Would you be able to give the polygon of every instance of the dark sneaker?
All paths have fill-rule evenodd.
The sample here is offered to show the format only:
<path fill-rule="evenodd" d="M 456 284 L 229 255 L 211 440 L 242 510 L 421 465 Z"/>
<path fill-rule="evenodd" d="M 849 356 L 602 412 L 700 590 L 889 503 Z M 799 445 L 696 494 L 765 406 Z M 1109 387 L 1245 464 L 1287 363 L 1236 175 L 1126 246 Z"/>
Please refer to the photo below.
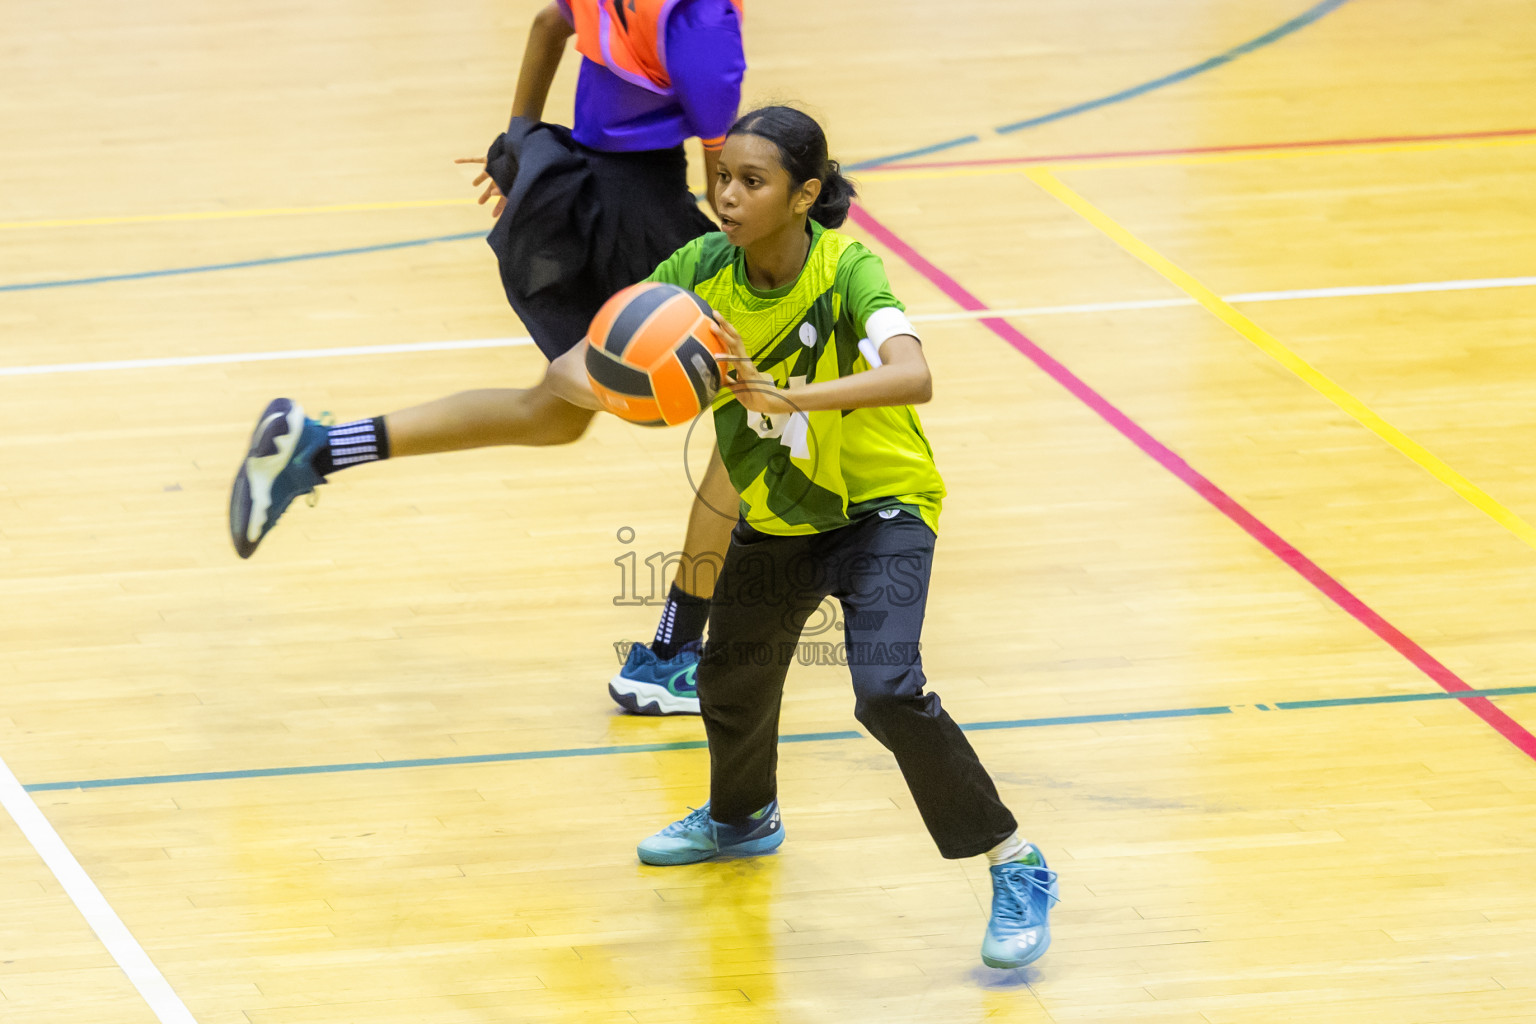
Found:
<path fill-rule="evenodd" d="M 306 418 L 301 406 L 287 398 L 278 398 L 268 405 L 252 434 L 247 454 L 232 486 L 229 519 L 232 540 L 239 557 L 248 558 L 295 498 L 310 493 L 326 480 L 311 466 L 314 456 L 328 440 L 328 429 L 316 420 Z"/>
<path fill-rule="evenodd" d="M 695 641 L 683 646 L 673 658 L 662 661 L 646 644 L 636 643 L 630 648 L 626 664 L 609 682 L 610 695 L 627 713 L 648 716 L 700 714 L 696 677 L 702 645 Z"/>

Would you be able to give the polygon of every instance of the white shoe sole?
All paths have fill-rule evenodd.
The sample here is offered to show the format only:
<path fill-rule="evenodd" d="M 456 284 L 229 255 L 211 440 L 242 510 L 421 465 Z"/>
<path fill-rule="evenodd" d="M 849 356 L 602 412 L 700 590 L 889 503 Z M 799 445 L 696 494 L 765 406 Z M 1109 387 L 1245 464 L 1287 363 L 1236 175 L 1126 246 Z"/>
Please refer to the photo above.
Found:
<path fill-rule="evenodd" d="M 273 454 L 259 457 L 248 455 L 244 469 L 251 504 L 249 517 L 246 526 L 246 540 L 253 544 L 260 540 L 271 503 L 271 490 L 274 480 L 290 462 L 303 430 L 306 417 L 303 408 L 294 402 L 286 414 L 287 431 L 273 441 L 277 449 Z M 261 421 L 252 436 L 261 438 L 272 421 L 285 415 L 278 413 Z"/>
<path fill-rule="evenodd" d="M 697 698 L 679 697 L 663 686 L 638 681 L 616 674 L 609 682 L 610 693 L 619 704 L 632 714 L 654 715 L 700 714 L 700 706 Z"/>

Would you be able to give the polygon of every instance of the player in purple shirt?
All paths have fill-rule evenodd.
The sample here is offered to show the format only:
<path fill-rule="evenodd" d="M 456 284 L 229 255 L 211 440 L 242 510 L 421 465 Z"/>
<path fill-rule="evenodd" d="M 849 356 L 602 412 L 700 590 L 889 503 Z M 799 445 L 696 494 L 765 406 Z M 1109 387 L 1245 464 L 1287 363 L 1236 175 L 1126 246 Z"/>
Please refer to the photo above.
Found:
<path fill-rule="evenodd" d="M 717 158 L 724 137 L 736 117 L 744 65 L 741 47 L 740 15 L 729 3 L 690 3 L 685 0 L 668 10 L 665 25 L 665 65 L 671 88 L 662 92 L 630 82 L 598 61 L 584 57 L 579 72 L 572 137 L 587 147 L 608 152 L 667 149 L 695 136 L 705 141 L 706 152 Z M 566 21 L 573 24 L 570 1 L 556 0 Z"/>
<path fill-rule="evenodd" d="M 720 146 L 737 113 L 744 67 L 740 0 L 553 0 L 534 17 L 517 83 L 510 123 L 486 153 L 482 204 L 494 199 L 495 226 L 488 237 L 509 302 L 553 367 L 534 387 L 475 389 L 380 416 L 329 427 L 307 416 L 297 401 L 274 399 L 259 420 L 232 488 L 229 525 L 239 556 L 249 557 L 296 496 L 309 493 L 335 471 L 381 459 L 498 445 L 550 445 L 574 442 L 584 433 L 594 413 L 561 400 L 550 387 L 551 376 L 580 361 L 580 343 L 594 314 L 610 295 L 646 277 L 666 256 L 715 226 L 699 209 L 687 185 L 684 140 L 696 136 L 703 141 L 711 204 Z M 625 710 L 639 714 L 699 714 L 694 678 L 715 573 L 696 569 L 722 564 L 734 518 L 712 510 L 735 510 L 739 501 L 716 456 L 702 479 L 689 519 L 681 563 L 652 645 L 635 644 L 623 669 L 610 682 L 610 693 Z M 553 76 L 572 35 L 582 58 L 572 130 L 540 120 Z"/>

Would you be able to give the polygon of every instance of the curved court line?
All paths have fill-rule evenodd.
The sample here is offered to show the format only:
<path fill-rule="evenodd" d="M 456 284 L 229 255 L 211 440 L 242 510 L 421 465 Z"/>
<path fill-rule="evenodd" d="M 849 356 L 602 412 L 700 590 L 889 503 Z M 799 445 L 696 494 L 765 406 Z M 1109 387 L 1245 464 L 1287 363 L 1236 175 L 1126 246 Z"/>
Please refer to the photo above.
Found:
<path fill-rule="evenodd" d="M 967 160 L 883 164 L 877 171 L 922 170 L 1039 164 L 1054 165 L 1088 161 L 1111 161 L 1158 157 L 1196 157 L 1218 154 L 1247 153 L 1282 153 L 1294 150 L 1304 151 L 1335 148 L 1372 150 L 1376 147 L 1391 147 L 1404 144 L 1469 142 L 1536 136 L 1536 127 L 1469 132 L 1363 137 L 1207 146 L 1094 152 Z"/>
<path fill-rule="evenodd" d="M 1113 154 L 1107 157 L 1057 158 L 1049 161 L 1028 159 L 971 163 L 959 161 L 935 165 L 910 164 L 895 168 L 881 168 L 868 172 L 882 181 L 914 181 L 1024 174 L 1032 167 L 1044 167 L 1057 172 L 1084 170 L 1171 166 L 1187 167 L 1320 157 L 1442 152 L 1467 148 L 1536 146 L 1536 133 L 1520 132 L 1443 141 L 1414 141 L 1399 143 L 1330 144 L 1322 143 L 1307 147 L 1235 146 L 1147 155 Z"/>
<path fill-rule="evenodd" d="M 205 781 L 217 781 L 429 767 L 437 767 L 708 749 L 706 740 L 691 740 L 674 742 L 540 750 L 380 761 L 169 774 L 38 783 L 24 787 L 29 792 L 78 790 Z M 1261 711 L 1322 709 L 1396 703 L 1536 694 L 1536 684 L 1456 692 L 1438 691 L 1280 702 L 1266 704 L 1211 706 L 976 722 L 959 725 L 963 732 L 977 732 L 1204 717 L 1234 713 L 1249 706 Z M 864 734 L 852 731 L 781 735 L 780 743 L 826 742 L 862 739 Z"/>
<path fill-rule="evenodd" d="M 1009 134 L 1135 98 L 1152 91 L 1181 82 L 1229 63 L 1247 54 L 1271 44 L 1320 19 L 1350 0 L 1325 0 L 1302 14 L 1260 36 L 1200 63 L 1143 84 L 1094 100 L 1078 104 L 1052 113 L 1002 126 L 995 129 L 998 134 Z"/>
<path fill-rule="evenodd" d="M 975 134 L 965 136 L 915 149 L 841 166 L 841 171 L 848 172 L 870 170 L 888 163 L 926 155 L 981 141 L 981 137 Z"/>
<path fill-rule="evenodd" d="M 184 275 L 223 270 L 248 268 L 386 251 L 484 237 L 484 232 L 469 232 L 342 249 L 208 265 L 204 265 L 83 278 L 4 285 L 0 285 L 0 293 L 38 290 Z"/>
<path fill-rule="evenodd" d="M 1161 88 L 1187 80 L 1207 71 L 1220 67 L 1252 52 L 1272 44 L 1317 21 L 1350 0 L 1324 0 L 1298 16 L 1263 34 L 1207 60 L 1142 84 L 1096 99 L 1076 104 L 1042 115 L 992 129 L 996 134 L 1005 135 L 1070 117 L 1136 98 Z M 843 169 L 851 171 L 866 170 L 885 164 L 933 153 L 980 141 L 980 137 L 973 134 L 935 144 L 849 165 Z"/>
<path fill-rule="evenodd" d="M 1536 528 L 1386 420 L 1334 380 L 1322 373 L 1191 275 L 1042 168 L 1028 168 L 1024 173 L 1037 185 L 1071 209 L 1121 247 L 1187 295 L 1329 401 L 1533 549 L 1536 549 Z"/>
<path fill-rule="evenodd" d="M 1048 114 L 995 129 L 997 134 L 1006 134 L 1134 98 L 1224 65 L 1244 55 L 1271 44 L 1320 19 L 1350 0 L 1324 0 L 1302 14 L 1260 36 L 1199 64 L 1099 99 L 1073 105 Z M 484 233 L 476 232 L 462 235 L 410 240 L 382 245 L 183 268 L 88 278 L 0 286 L 0 293 L 85 285 L 187 274 L 360 254 L 444 241 L 482 237 Z M 980 141 L 979 135 L 972 135 L 845 166 L 846 171 L 863 170 Z"/>
<path fill-rule="evenodd" d="M 1132 443 L 1186 485 L 1445 690 L 1465 698 L 1473 688 L 1241 505 L 1012 325 L 994 314 L 979 322 L 1016 349 Z M 987 305 L 862 208 L 855 204 L 849 217 L 964 309 L 988 311 Z M 1464 704 L 1525 754 L 1536 761 L 1536 737 L 1484 697 L 1463 699 Z"/>

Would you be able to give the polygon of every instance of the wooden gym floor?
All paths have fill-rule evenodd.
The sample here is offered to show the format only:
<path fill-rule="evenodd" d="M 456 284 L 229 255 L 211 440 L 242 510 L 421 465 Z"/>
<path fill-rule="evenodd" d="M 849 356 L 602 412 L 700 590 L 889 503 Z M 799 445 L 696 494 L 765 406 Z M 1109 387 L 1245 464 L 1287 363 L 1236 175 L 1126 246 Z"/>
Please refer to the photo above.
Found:
<path fill-rule="evenodd" d="M 242 563 L 224 533 L 226 490 L 255 414 L 279 393 L 353 419 L 473 386 L 531 384 L 543 365 L 502 299 L 464 167 L 502 124 L 533 3 L 119 4 L 12 4 L 0 59 L 0 681 L 0 1023 L 335 1024 L 957 1022 L 1536 1022 L 1536 304 L 1536 19 L 1525 0 L 1188 0 L 749 3 L 747 101 L 794 100 L 821 117 L 864 194 L 851 231 L 878 251 L 925 337 L 938 388 L 922 414 L 950 486 L 924 646 L 930 677 L 1063 879 L 1051 953 L 1027 971 L 990 972 L 976 956 L 989 901 L 985 864 L 937 857 L 887 754 L 856 728 L 842 670 L 796 668 L 785 711 L 782 785 L 788 843 L 769 859 L 669 869 L 638 866 L 633 843 L 704 797 L 699 722 L 620 717 L 604 692 L 618 642 L 650 636 L 647 556 L 677 546 L 689 493 L 683 466 L 708 440 L 601 421 L 580 445 L 404 460 L 343 473 Z M 566 60 L 548 113 L 568 117 L 576 62 Z"/>

